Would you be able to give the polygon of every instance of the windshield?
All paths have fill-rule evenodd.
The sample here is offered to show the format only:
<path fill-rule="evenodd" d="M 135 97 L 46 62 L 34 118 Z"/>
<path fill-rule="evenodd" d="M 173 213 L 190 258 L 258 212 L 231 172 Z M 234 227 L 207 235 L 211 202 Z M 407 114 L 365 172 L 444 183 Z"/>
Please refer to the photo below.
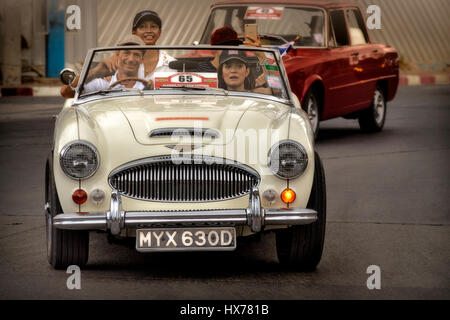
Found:
<path fill-rule="evenodd" d="M 216 94 L 232 94 L 238 92 L 246 92 L 272 96 L 284 99 L 289 99 L 285 86 L 285 81 L 275 54 L 268 50 L 259 50 L 248 47 L 236 47 L 232 49 L 228 47 L 216 47 L 188 49 L 184 48 L 153 48 L 133 46 L 108 49 L 99 49 L 94 51 L 90 62 L 85 72 L 86 76 L 82 78 L 83 82 L 80 86 L 80 97 L 97 94 L 102 95 L 112 92 L 137 92 L 141 94 L 153 90 L 165 90 L 169 89 L 184 91 L 212 91 Z"/>
<path fill-rule="evenodd" d="M 245 24 L 257 24 L 258 32 L 261 37 L 261 41 L 263 45 L 271 46 L 277 46 L 294 40 L 299 36 L 293 46 L 314 47 L 325 47 L 324 24 L 324 14 L 322 10 L 317 8 L 301 7 L 266 6 L 258 5 L 250 5 L 248 6 L 231 6 L 214 8 L 210 16 L 205 31 L 200 42 L 202 44 L 209 44 L 211 35 L 214 30 L 225 26 L 234 29 L 242 40 L 244 39 Z"/>

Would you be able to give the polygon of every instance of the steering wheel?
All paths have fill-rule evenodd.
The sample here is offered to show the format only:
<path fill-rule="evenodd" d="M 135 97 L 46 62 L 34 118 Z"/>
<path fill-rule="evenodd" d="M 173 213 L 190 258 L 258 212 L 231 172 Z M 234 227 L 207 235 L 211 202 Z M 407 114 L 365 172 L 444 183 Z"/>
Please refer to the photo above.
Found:
<path fill-rule="evenodd" d="M 118 80 L 110 85 L 108 89 L 110 89 L 114 87 L 123 82 L 128 81 L 138 81 L 144 84 L 145 88 L 152 88 L 153 86 L 153 81 L 151 80 L 148 81 L 140 78 L 129 77 L 131 78 L 126 78 Z"/>

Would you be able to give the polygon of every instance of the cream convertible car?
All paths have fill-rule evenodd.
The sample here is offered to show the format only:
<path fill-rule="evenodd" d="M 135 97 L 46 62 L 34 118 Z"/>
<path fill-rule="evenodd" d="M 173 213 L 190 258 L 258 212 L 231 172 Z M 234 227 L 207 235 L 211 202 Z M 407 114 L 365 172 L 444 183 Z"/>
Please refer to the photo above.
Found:
<path fill-rule="evenodd" d="M 277 51 L 262 48 L 205 46 L 175 47 L 154 47 L 126 46 L 122 47 L 94 49 L 89 52 L 73 99 L 68 99 L 56 120 L 53 145 L 46 164 L 46 210 L 48 259 L 53 268 L 65 268 L 70 265 L 84 266 L 88 261 L 89 231 L 104 231 L 107 239 L 135 241 L 136 249 L 141 252 L 170 251 L 207 251 L 234 250 L 241 237 L 264 232 L 275 232 L 277 253 L 281 263 L 299 270 L 313 270 L 321 259 L 325 231 L 326 213 L 325 179 L 322 163 L 314 148 L 314 137 L 307 115 L 301 109 L 298 99 L 290 90 L 283 64 Z M 164 55 L 153 74 L 146 74 L 142 63 L 143 55 Z M 101 72 L 104 61 L 117 61 L 117 70 L 109 75 Z M 68 84 L 75 76 L 73 71 L 65 70 L 60 77 Z"/>

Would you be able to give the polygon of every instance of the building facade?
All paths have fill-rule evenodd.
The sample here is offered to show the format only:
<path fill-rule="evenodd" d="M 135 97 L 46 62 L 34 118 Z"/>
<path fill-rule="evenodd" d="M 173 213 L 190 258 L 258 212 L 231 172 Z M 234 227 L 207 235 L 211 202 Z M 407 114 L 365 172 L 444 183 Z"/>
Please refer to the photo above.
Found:
<path fill-rule="evenodd" d="M 21 72 L 33 72 L 40 76 L 55 77 L 60 69 L 67 65 L 78 69 L 82 65 L 88 49 L 97 46 L 112 46 L 120 39 L 131 32 L 132 19 L 137 12 L 146 9 L 157 11 L 163 20 L 162 34 L 158 44 L 165 45 L 191 44 L 194 40 L 198 40 L 206 23 L 210 8 L 215 0 L 43 0 L 1 0 L 0 13 L 0 53 L 1 75 L 3 83 L 13 83 L 21 80 Z M 411 67 L 429 71 L 448 70 L 450 63 L 450 0 L 357 0 L 365 10 L 374 4 L 380 8 L 381 28 L 369 31 L 372 41 L 391 45 L 399 51 L 402 61 Z"/>

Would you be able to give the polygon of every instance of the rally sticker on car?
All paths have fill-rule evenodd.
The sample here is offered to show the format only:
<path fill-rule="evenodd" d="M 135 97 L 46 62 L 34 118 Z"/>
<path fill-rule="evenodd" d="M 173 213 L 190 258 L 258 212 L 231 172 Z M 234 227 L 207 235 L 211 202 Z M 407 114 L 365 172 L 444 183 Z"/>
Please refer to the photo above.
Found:
<path fill-rule="evenodd" d="M 247 8 L 244 19 L 260 19 L 273 20 L 277 20 L 281 19 L 284 9 L 284 7 L 251 7 L 251 6 Z"/>
<path fill-rule="evenodd" d="M 279 69 L 277 65 L 265 64 L 264 67 L 267 71 L 273 71 L 278 72 L 279 70 Z"/>
<path fill-rule="evenodd" d="M 156 72 L 155 75 L 155 79 L 154 81 L 156 89 L 167 87 L 179 86 L 180 87 L 184 86 L 201 87 L 212 87 L 217 88 L 218 84 L 217 73 L 203 73 L 181 72 L 174 73 L 172 72 Z"/>
<path fill-rule="evenodd" d="M 266 76 L 267 82 L 270 88 L 280 89 L 282 88 L 281 81 L 280 77 L 278 76 Z"/>

